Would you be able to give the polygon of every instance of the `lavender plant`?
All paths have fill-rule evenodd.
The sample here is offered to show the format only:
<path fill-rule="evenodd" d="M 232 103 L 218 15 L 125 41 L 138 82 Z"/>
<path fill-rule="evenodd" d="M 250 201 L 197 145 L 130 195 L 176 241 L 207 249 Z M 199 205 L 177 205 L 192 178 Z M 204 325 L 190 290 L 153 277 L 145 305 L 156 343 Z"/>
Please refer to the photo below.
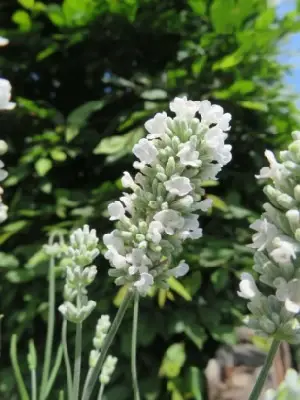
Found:
<path fill-rule="evenodd" d="M 134 301 L 133 317 L 131 367 L 133 382 L 134 400 L 140 400 L 136 362 L 136 344 L 138 324 L 139 298 L 145 296 L 152 287 L 167 289 L 169 277 L 177 278 L 185 275 L 190 268 L 184 260 L 177 262 L 186 239 L 198 239 L 203 235 L 198 220 L 198 213 L 206 212 L 211 206 L 211 200 L 205 198 L 204 181 L 215 180 L 218 173 L 231 159 L 231 146 L 225 143 L 231 115 L 223 111 L 222 107 L 212 104 L 208 101 L 192 101 L 184 97 L 175 99 L 170 104 L 170 110 L 175 113 L 175 117 L 169 117 L 165 112 L 157 114 L 144 124 L 148 134 L 134 146 L 133 151 L 138 160 L 134 162 L 134 168 L 138 171 L 134 177 L 125 171 L 122 181 L 124 189 L 130 189 L 132 193 L 124 192 L 118 201 L 109 204 L 108 211 L 111 221 L 117 221 L 116 229 L 102 238 L 107 249 L 104 255 L 110 262 L 109 276 L 114 277 L 116 285 L 123 285 L 128 290 L 114 320 L 111 324 L 108 316 L 102 316 L 98 321 L 89 360 L 89 370 L 84 382 L 81 395 L 82 335 L 83 323 L 96 306 L 96 301 L 88 299 L 88 287 L 95 279 L 97 272 L 96 265 L 91 265 L 99 253 L 96 231 L 86 225 L 72 232 L 68 245 L 59 235 L 59 242 L 54 242 L 55 234 L 51 235 L 49 243 L 44 248 L 50 258 L 49 271 L 49 294 L 48 327 L 42 378 L 39 393 L 39 400 L 46 400 L 49 396 L 63 356 L 66 368 L 68 400 L 89 400 L 97 380 L 99 384 L 98 400 L 102 399 L 104 390 L 109 381 L 117 362 L 116 358 L 107 354 L 124 315 L 132 300 Z M 65 256 L 67 264 L 65 271 L 64 302 L 58 307 L 63 317 L 61 344 L 54 363 L 52 363 L 55 301 L 55 262 Z M 37 388 L 36 373 L 37 363 L 33 342 L 31 342 L 30 367 L 32 374 L 32 399 L 37 400 Z M 69 354 L 67 328 L 69 323 L 76 323 L 76 331 L 73 372 Z M 22 400 L 29 398 L 21 377 L 18 385 Z"/>
<path fill-rule="evenodd" d="M 300 199 L 300 132 L 296 131 L 292 133 L 293 140 L 286 151 L 280 152 L 280 163 L 276 160 L 274 154 L 267 150 L 265 154 L 269 162 L 269 167 L 262 168 L 257 178 L 269 181 L 263 189 L 269 201 L 263 205 L 264 211 L 260 219 L 254 222 L 250 227 L 257 232 L 253 236 L 253 241 L 251 245 L 256 251 L 254 257 L 255 264 L 253 268 L 259 275 L 259 281 L 263 284 L 258 287 L 252 274 L 243 273 L 241 278 L 239 295 L 249 300 L 248 305 L 251 314 L 247 320 L 247 324 L 261 335 L 274 338 L 264 367 L 252 394 L 249 399 L 257 399 L 261 390 L 281 340 L 291 343 L 300 343 L 300 322 L 299 318 L 300 304 L 300 265 L 299 261 L 300 219 L 299 203 Z"/>

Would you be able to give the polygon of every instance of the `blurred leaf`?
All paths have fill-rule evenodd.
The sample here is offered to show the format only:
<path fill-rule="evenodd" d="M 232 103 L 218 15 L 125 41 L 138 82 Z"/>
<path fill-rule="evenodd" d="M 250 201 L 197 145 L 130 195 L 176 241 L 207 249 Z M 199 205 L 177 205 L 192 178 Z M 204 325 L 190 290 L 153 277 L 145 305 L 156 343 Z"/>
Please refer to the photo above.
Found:
<path fill-rule="evenodd" d="M 172 290 L 182 297 L 183 298 L 188 301 L 190 301 L 192 300 L 191 296 L 183 285 L 174 277 L 170 277 L 168 280 L 168 284 Z"/>
<path fill-rule="evenodd" d="M 133 146 L 144 134 L 143 128 L 139 128 L 133 130 L 126 134 L 121 136 L 116 135 L 102 139 L 100 143 L 96 147 L 94 150 L 94 154 L 99 154 L 114 155 L 118 153 L 124 156 L 127 152 L 131 152 Z"/>
<path fill-rule="evenodd" d="M 243 61 L 243 55 L 240 50 L 238 50 L 233 53 L 229 55 L 226 56 L 220 60 L 219 60 L 213 64 L 213 70 L 220 70 L 218 69 L 225 70 L 234 67 Z"/>
<path fill-rule="evenodd" d="M 52 167 L 52 162 L 50 159 L 46 158 L 40 158 L 35 164 L 35 168 L 39 176 L 45 176 L 49 171 Z"/>
<path fill-rule="evenodd" d="M 209 194 L 208 196 L 207 194 L 207 198 L 211 199 L 213 202 L 213 207 L 214 207 L 222 211 L 227 211 L 228 207 L 224 201 L 219 197 L 214 195 Z"/>
<path fill-rule="evenodd" d="M 259 111 L 267 112 L 268 110 L 268 105 L 262 102 L 254 101 L 240 101 L 239 104 L 246 108 Z"/>
<path fill-rule="evenodd" d="M 4 252 L 0 252 L 0 268 L 9 269 L 14 269 L 18 267 L 19 266 L 19 262 L 17 258 L 14 255 L 5 253 Z"/>
<path fill-rule="evenodd" d="M 201 15 L 205 14 L 206 10 L 206 1 L 204 0 L 189 0 L 188 2 L 190 6 L 195 13 L 199 15 Z"/>
<path fill-rule="evenodd" d="M 32 26 L 30 15 L 26 11 L 22 10 L 18 10 L 12 15 L 12 19 L 19 27 L 22 32 L 27 32 L 31 30 L 31 26 Z"/>
<path fill-rule="evenodd" d="M 18 1 L 22 6 L 26 8 L 31 9 L 34 7 L 35 0 L 18 0 Z"/>
<path fill-rule="evenodd" d="M 203 400 L 202 394 L 201 393 L 202 383 L 200 377 L 200 370 L 196 367 L 190 367 L 189 369 L 190 385 L 191 391 L 195 399 L 196 400 Z"/>
<path fill-rule="evenodd" d="M 219 291 L 225 288 L 228 282 L 229 277 L 228 275 L 228 271 L 220 268 L 220 269 L 217 270 L 212 274 L 211 279 L 212 282 L 216 291 Z"/>
<path fill-rule="evenodd" d="M 161 89 L 154 89 L 150 90 L 147 90 L 141 93 L 141 97 L 144 99 L 149 100 L 155 100 L 166 99 L 168 95 L 167 96 L 167 92 Z"/>
<path fill-rule="evenodd" d="M 177 377 L 180 373 L 181 369 L 184 364 L 186 359 L 185 349 L 183 343 L 175 343 L 168 347 L 161 364 L 159 372 L 159 376 L 164 376 L 170 378 Z"/>

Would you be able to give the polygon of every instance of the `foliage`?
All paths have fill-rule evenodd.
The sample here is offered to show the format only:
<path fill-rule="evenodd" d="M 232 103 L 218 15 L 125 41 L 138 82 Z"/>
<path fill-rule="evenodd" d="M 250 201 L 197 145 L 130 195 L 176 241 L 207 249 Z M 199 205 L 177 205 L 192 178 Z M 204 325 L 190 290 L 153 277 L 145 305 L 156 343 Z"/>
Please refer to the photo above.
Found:
<path fill-rule="evenodd" d="M 3 322 L 2 349 L 8 348 L 9 334 L 18 333 L 20 337 L 19 349 L 25 349 L 21 357 L 25 363 L 27 348 L 25 341 L 35 335 L 38 352 L 43 347 L 45 327 L 47 260 L 40 248 L 53 228 L 66 232 L 87 222 L 97 230 L 99 236 L 111 229 L 106 212 L 107 202 L 118 197 L 121 188 L 119 178 L 124 170 L 130 170 L 133 158 L 130 153 L 133 145 L 144 134 L 143 122 L 157 111 L 164 110 L 168 101 L 177 95 L 187 94 L 194 100 L 206 98 L 221 105 L 233 115 L 232 132 L 229 139 L 233 147 L 233 160 L 223 173 L 217 186 L 207 182 L 214 204 L 213 212 L 203 223 L 205 236 L 196 243 L 188 245 L 184 257 L 193 269 L 181 284 L 175 281 L 168 292 L 158 291 L 142 302 L 138 358 L 140 367 L 141 389 L 147 400 L 163 399 L 170 395 L 171 400 L 201 398 L 202 383 L 201 372 L 219 342 L 233 343 L 233 326 L 239 324 L 244 308 L 243 302 L 236 299 L 236 275 L 252 265 L 252 253 L 243 245 L 249 241 L 248 225 L 255 217 L 262 201 L 261 190 L 255 182 L 254 176 L 263 163 L 263 154 L 266 147 L 279 148 L 289 140 L 289 134 L 297 125 L 293 96 L 284 88 L 283 77 L 286 67 L 279 64 L 276 58 L 282 38 L 300 29 L 299 14 L 295 10 L 279 20 L 274 10 L 261 0 L 191 0 L 187 1 L 131 0 L 118 1 L 102 0 L 67 0 L 49 3 L 32 0 L 20 0 L 1 4 L 1 33 L 10 38 L 11 44 L 1 51 L 1 73 L 11 81 L 18 106 L 15 112 L 1 114 L 1 135 L 8 142 L 10 150 L 5 160 L 9 170 L 9 177 L 5 183 L 5 199 L 10 208 L 10 218 L 0 229 L 1 258 L 0 267 L 1 313 L 5 314 Z M 93 298 L 99 299 L 98 307 L 87 324 L 85 332 L 86 355 L 90 348 L 95 322 L 100 313 L 113 313 L 122 296 L 107 276 L 107 262 L 99 256 L 99 275 Z M 121 359 L 108 395 L 108 399 L 131 399 L 129 366 L 130 312 L 125 320 L 113 352 Z M 0 375 L 1 399 L 17 399 L 7 355 L 4 350 Z M 62 286 L 59 266 L 57 272 L 60 291 Z"/>

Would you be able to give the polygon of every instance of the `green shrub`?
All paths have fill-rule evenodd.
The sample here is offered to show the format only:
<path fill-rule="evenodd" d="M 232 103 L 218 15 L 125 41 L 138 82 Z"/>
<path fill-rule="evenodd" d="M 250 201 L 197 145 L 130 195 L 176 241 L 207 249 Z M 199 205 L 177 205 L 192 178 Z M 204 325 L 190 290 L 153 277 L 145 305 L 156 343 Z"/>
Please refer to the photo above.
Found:
<path fill-rule="evenodd" d="M 186 247 L 185 258 L 192 267 L 190 274 L 168 292 L 160 291 L 142 302 L 138 357 L 142 390 L 147 400 L 164 399 L 201 399 L 203 369 L 219 342 L 234 342 L 233 327 L 241 322 L 245 303 L 236 297 L 236 278 L 240 271 L 252 266 L 252 254 L 244 245 L 249 242 L 249 222 L 254 219 L 263 199 L 254 177 L 262 163 L 265 148 L 279 148 L 289 140 L 290 132 L 297 127 L 296 111 L 292 94 L 286 92 L 283 80 L 286 67 L 279 64 L 277 58 L 281 39 L 300 29 L 299 14 L 295 11 L 278 20 L 274 9 L 267 6 L 263 0 L 191 0 L 187 1 L 131 0 L 118 1 L 100 0 L 69 0 L 48 4 L 32 0 L 21 0 L 1 5 L 1 26 L 12 43 L 1 51 L 1 71 L 12 83 L 18 107 L 15 112 L 1 114 L 1 137 L 9 143 L 9 152 L 5 159 L 10 174 L 5 183 L 5 201 L 9 206 L 9 219 L 0 228 L 0 271 L 1 311 L 5 316 L 2 325 L 2 367 L 0 373 L 0 391 L 2 399 L 18 399 L 6 350 L 12 333 L 19 333 L 21 360 L 25 363 L 28 338 L 35 336 L 38 349 L 43 348 L 45 331 L 47 259 L 40 250 L 51 230 L 58 229 L 66 233 L 86 222 L 95 228 L 100 236 L 111 229 L 106 212 L 107 203 L 119 195 L 121 188 L 119 179 L 123 170 L 131 170 L 133 144 L 144 135 L 143 122 L 156 112 L 165 109 L 168 101 L 177 95 L 187 94 L 193 100 L 208 99 L 221 105 L 234 116 L 229 140 L 233 147 L 233 159 L 220 178 L 220 184 L 209 188 L 214 204 L 212 214 L 202 221 L 205 237 Z M 98 300 L 98 307 L 85 328 L 85 347 L 89 350 L 96 320 L 100 313 L 114 313 L 122 295 L 107 276 L 107 261 L 99 257 L 99 275 L 92 297 Z M 114 354 L 118 354 L 120 362 L 107 399 L 131 400 L 129 364 L 131 315 L 128 314 L 115 345 Z M 58 279 L 60 292 L 63 279 Z"/>

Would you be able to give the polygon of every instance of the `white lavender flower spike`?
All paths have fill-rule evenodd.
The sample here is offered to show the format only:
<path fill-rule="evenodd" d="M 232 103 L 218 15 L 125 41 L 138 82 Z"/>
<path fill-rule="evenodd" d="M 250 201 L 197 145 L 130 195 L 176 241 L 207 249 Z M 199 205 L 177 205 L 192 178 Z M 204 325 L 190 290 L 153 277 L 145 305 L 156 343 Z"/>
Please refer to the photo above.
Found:
<path fill-rule="evenodd" d="M 265 285 L 257 287 L 252 277 L 247 280 L 242 276 L 239 295 L 250 300 L 248 307 L 252 314 L 249 319 L 249 325 L 263 335 L 271 335 L 277 340 L 285 340 L 291 343 L 300 342 L 300 187 L 299 183 L 300 171 L 300 132 L 292 132 L 293 140 L 286 151 L 280 152 L 280 161 L 277 160 L 272 152 L 267 150 L 265 154 L 270 166 L 262 168 L 257 178 L 267 180 L 267 185 L 263 188 L 269 202 L 263 205 L 265 211 L 260 219 L 254 222 L 250 227 L 256 231 L 253 237 L 253 243 L 249 246 L 256 250 L 254 270 L 258 272 L 260 281 Z"/>
<path fill-rule="evenodd" d="M 115 278 L 116 285 L 128 284 L 144 296 L 153 285 L 166 288 L 169 276 L 181 277 L 190 269 L 183 259 L 176 268 L 176 261 L 182 250 L 182 244 L 187 239 L 199 239 L 202 235 L 202 230 L 199 226 L 197 211 L 206 212 L 211 206 L 211 200 L 204 198 L 205 192 L 201 182 L 208 179 L 214 179 L 223 166 L 231 160 L 231 146 L 225 143 L 229 128 L 230 114 L 224 114 L 222 107 L 213 105 L 208 101 L 193 102 L 184 97 L 175 99 L 170 104 L 170 110 L 175 113 L 176 117 L 169 117 L 165 112 L 157 114 L 144 124 L 148 134 L 134 146 L 133 153 L 138 159 L 133 165 L 138 171 L 134 177 L 125 171 L 122 181 L 124 189 L 131 189 L 132 193 L 124 193 L 122 197 L 108 206 L 109 218 L 117 221 L 116 228 L 112 233 L 104 235 L 103 241 L 107 248 L 105 255 L 112 267 L 108 273 Z"/>

